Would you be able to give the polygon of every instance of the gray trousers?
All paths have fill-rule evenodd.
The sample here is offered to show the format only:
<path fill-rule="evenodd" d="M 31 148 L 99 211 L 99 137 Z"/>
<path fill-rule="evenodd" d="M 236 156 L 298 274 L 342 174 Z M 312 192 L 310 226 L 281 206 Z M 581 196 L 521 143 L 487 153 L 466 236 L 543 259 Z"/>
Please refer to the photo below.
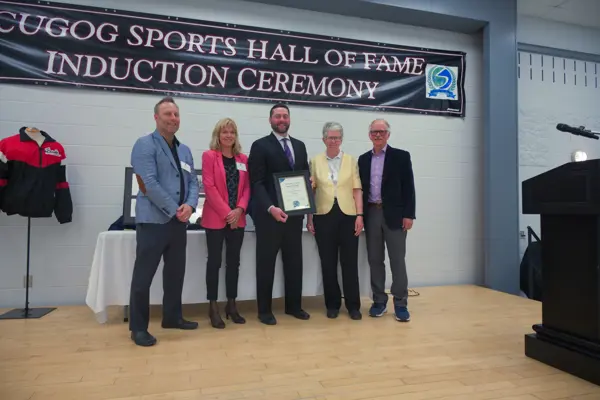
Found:
<path fill-rule="evenodd" d="M 384 219 L 382 208 L 370 207 L 368 217 L 365 222 L 365 227 L 368 261 L 370 266 L 371 278 L 371 286 L 373 294 L 373 301 L 376 303 L 386 304 L 388 300 L 388 296 L 385 290 L 386 273 L 385 262 L 385 248 L 387 247 L 392 276 L 391 294 L 394 296 L 394 306 L 407 306 L 408 292 L 408 280 L 405 260 L 407 231 L 401 229 L 397 230 L 390 230 L 387 226 Z"/>
<path fill-rule="evenodd" d="M 173 219 L 165 224 L 138 223 L 136 227 L 136 255 L 130 293 L 130 319 L 129 323 L 131 331 L 147 331 L 149 324 L 150 302 L 150 290 L 152 282 L 162 258 L 164 262 L 163 269 L 163 322 L 176 323 L 182 319 L 182 294 L 186 265 L 186 255 L 187 237 L 186 224 L 173 217 Z"/>

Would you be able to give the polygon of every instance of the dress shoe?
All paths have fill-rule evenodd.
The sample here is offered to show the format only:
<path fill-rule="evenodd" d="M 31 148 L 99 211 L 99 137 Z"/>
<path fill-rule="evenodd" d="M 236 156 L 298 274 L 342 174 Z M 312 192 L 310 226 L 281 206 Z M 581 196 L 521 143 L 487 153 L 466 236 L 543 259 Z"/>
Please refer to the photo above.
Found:
<path fill-rule="evenodd" d="M 333 319 L 337 318 L 339 314 L 339 310 L 335 310 L 331 309 L 332 310 L 327 310 L 327 318 Z"/>
<path fill-rule="evenodd" d="M 308 320 L 310 317 L 310 315 L 305 311 L 301 309 L 299 311 L 293 312 L 287 312 L 286 310 L 286 314 L 290 315 L 298 319 L 304 320 Z"/>
<path fill-rule="evenodd" d="M 273 314 L 262 314 L 264 315 L 259 315 L 258 317 L 261 323 L 268 325 L 276 325 L 277 323 L 277 321 Z"/>
<path fill-rule="evenodd" d="M 225 324 L 220 315 L 217 303 L 216 301 L 210 301 L 209 312 L 209 317 L 212 328 L 213 327 L 217 329 L 223 329 L 225 328 Z"/>
<path fill-rule="evenodd" d="M 184 319 L 182 319 L 176 322 L 167 322 L 163 321 L 161 325 L 163 329 L 174 329 L 189 330 L 193 330 L 198 328 L 198 322 L 188 321 Z"/>
<path fill-rule="evenodd" d="M 353 311 L 349 311 L 349 315 L 352 320 L 360 320 L 362 319 L 362 315 L 360 311 L 358 310 L 351 310 Z"/>
<path fill-rule="evenodd" d="M 228 320 L 231 316 L 231 319 L 234 323 L 239 324 L 244 324 L 247 322 L 246 321 L 239 313 L 234 299 L 229 299 L 225 309 L 226 317 Z"/>
<path fill-rule="evenodd" d="M 156 338 L 146 331 L 132 331 L 131 334 L 131 338 L 135 343 L 136 345 L 146 347 L 153 346 L 157 342 Z"/>

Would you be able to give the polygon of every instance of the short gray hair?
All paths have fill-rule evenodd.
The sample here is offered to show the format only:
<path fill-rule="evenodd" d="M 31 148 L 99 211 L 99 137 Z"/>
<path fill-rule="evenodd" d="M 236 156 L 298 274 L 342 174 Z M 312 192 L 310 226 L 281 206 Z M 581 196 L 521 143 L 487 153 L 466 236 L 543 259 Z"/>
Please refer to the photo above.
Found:
<path fill-rule="evenodd" d="M 323 138 L 327 138 L 328 132 L 331 131 L 339 131 L 342 138 L 343 138 L 343 128 L 341 124 L 337 122 L 326 122 L 323 127 L 322 134 Z"/>
<path fill-rule="evenodd" d="M 386 125 L 388 133 L 391 133 L 391 127 L 388 121 L 384 119 L 380 118 L 372 121 L 369 126 L 369 132 L 371 129 L 372 125 L 376 122 L 382 122 Z"/>

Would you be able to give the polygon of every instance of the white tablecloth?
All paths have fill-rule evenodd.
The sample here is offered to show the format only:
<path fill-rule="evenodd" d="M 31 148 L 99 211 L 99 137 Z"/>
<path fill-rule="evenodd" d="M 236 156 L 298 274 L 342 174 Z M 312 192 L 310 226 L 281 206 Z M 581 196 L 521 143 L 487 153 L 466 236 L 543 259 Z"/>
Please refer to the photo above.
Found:
<path fill-rule="evenodd" d="M 107 306 L 128 306 L 130 286 L 135 258 L 136 238 L 135 231 L 108 231 L 99 233 L 89 279 L 86 303 L 92 310 L 101 324 L 107 321 Z M 207 255 L 205 236 L 204 231 L 188 231 L 187 256 L 186 272 L 182 299 L 184 304 L 195 304 L 208 302 L 205 278 Z M 319 255 L 314 237 L 306 230 L 303 234 L 303 296 L 314 296 L 323 294 L 323 287 Z M 238 289 L 238 301 L 256 299 L 255 256 L 255 231 L 246 231 L 242 248 Z M 358 260 L 361 296 L 371 297 L 370 274 L 367 260 L 364 233 L 360 236 Z M 151 286 L 150 303 L 159 306 L 162 302 L 162 261 Z M 279 298 L 284 296 L 284 291 L 281 253 L 279 253 L 276 266 L 273 297 Z M 226 300 L 225 291 L 225 268 L 223 264 L 219 284 L 219 301 Z M 342 289 L 340 272 L 340 289 Z"/>

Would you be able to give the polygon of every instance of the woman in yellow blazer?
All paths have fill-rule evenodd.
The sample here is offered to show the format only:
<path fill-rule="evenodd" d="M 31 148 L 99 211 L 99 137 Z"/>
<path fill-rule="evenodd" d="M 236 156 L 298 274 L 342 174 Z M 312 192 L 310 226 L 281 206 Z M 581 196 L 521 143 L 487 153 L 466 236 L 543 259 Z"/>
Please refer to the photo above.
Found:
<path fill-rule="evenodd" d="M 327 150 L 311 159 L 310 167 L 316 204 L 316 214 L 308 216 L 307 229 L 315 236 L 320 257 L 324 287 L 325 304 L 328 318 L 337 318 L 341 305 L 341 294 L 338 282 L 338 254 L 340 254 L 345 305 L 352 319 L 357 320 L 362 319 L 358 273 L 358 247 L 359 235 L 363 228 L 363 199 L 357 161 L 354 157 L 341 151 L 340 147 L 343 139 L 343 127 L 337 122 L 327 122 L 323 128 L 323 140 Z"/>

